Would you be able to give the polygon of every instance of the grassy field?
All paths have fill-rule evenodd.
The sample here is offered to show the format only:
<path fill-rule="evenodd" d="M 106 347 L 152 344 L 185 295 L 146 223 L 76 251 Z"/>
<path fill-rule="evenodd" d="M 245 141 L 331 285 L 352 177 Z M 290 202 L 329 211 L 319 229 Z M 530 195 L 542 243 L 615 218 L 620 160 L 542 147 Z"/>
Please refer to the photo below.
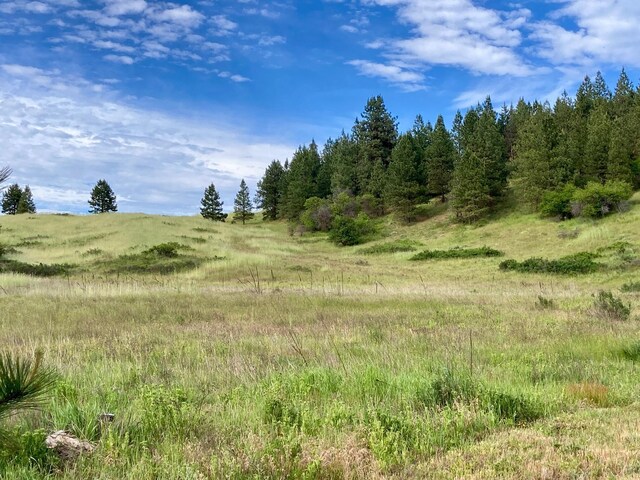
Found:
<path fill-rule="evenodd" d="M 17 440 L 0 458 L 0 479 L 58 478 L 63 479 L 350 478 L 640 478 L 640 284 L 640 195 L 636 195 L 631 211 L 595 222 L 578 220 L 559 223 L 515 212 L 476 226 L 455 225 L 437 204 L 426 209 L 430 218 L 410 227 L 383 218 L 378 239 L 364 246 L 341 248 L 329 244 L 323 235 L 290 236 L 284 223 L 215 224 L 200 218 L 119 214 L 94 216 L 26 215 L 1 218 L 0 242 L 8 248 L 0 277 L 0 340 L 3 350 L 27 356 L 43 350 L 45 363 L 59 371 L 60 381 L 41 410 L 13 417 L 6 426 Z M 504 259 L 557 258 L 582 252 L 594 253 L 598 270 L 584 275 L 526 274 L 498 269 Z M 60 428 L 98 445 L 94 453 L 65 464 L 43 446 L 45 435 Z M 503 255 L 408 260 L 419 252 L 490 247 Z M 42 278 L 12 272 L 15 262 L 65 265 L 57 275 Z M 631 308 L 627 318 L 597 299 L 602 289 Z M 103 411 L 115 414 L 114 422 L 105 426 L 97 420 Z M 167 256 L 153 247 L 175 241 Z"/>

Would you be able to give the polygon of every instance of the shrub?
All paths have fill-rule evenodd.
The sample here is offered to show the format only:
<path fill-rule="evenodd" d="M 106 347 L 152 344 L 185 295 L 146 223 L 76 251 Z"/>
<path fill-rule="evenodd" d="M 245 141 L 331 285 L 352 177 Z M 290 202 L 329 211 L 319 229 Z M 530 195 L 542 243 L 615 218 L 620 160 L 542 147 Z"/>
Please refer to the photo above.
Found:
<path fill-rule="evenodd" d="M 418 253 L 409 259 L 413 261 L 436 259 L 471 258 L 472 257 L 494 257 L 503 256 L 504 253 L 489 247 L 484 246 L 484 247 L 465 249 L 461 248 L 455 248 L 448 250 L 428 250 Z"/>
<path fill-rule="evenodd" d="M 600 291 L 595 297 L 593 308 L 595 315 L 602 319 L 617 320 L 627 320 L 630 315 L 631 309 L 629 305 L 625 305 L 622 300 L 616 297 L 610 292 L 604 291 Z"/>
<path fill-rule="evenodd" d="M 414 242 L 407 240 L 397 240 L 399 241 L 376 245 L 366 248 L 359 250 L 358 253 L 366 255 L 385 254 L 389 253 L 404 252 L 415 251 L 416 247 Z"/>
<path fill-rule="evenodd" d="M 45 264 L 41 263 L 37 264 L 30 264 L 14 260 L 2 260 L 0 263 L 0 272 L 8 272 L 41 277 L 49 277 L 68 274 L 73 268 L 73 266 L 68 264 Z"/>
<path fill-rule="evenodd" d="M 156 245 L 144 251 L 143 254 L 149 254 L 164 257 L 170 258 L 174 258 L 178 256 L 178 249 L 189 248 L 176 242 L 169 242 Z"/>
<path fill-rule="evenodd" d="M 573 216 L 571 203 L 577 188 L 571 184 L 567 184 L 562 189 L 553 191 L 546 192 L 543 196 L 539 209 L 540 213 L 544 216 L 551 217 L 557 217 L 562 220 L 568 219 Z"/>
<path fill-rule="evenodd" d="M 301 215 L 301 222 L 308 231 L 329 231 L 333 217 L 333 214 L 330 207 L 329 201 L 317 197 L 313 197 L 306 200 L 303 213 Z"/>
<path fill-rule="evenodd" d="M 375 232 L 375 228 L 368 216 L 362 213 L 355 218 L 343 216 L 336 216 L 332 223 L 332 227 L 329 233 L 329 237 L 336 245 L 347 246 L 357 245 L 363 243 L 367 237 Z"/>
<path fill-rule="evenodd" d="M 572 201 L 575 207 L 580 210 L 581 215 L 593 218 L 599 218 L 619 210 L 623 203 L 631 197 L 633 193 L 633 189 L 628 183 L 617 181 L 611 181 L 604 184 L 593 182 L 588 183 L 584 189 L 577 190 L 573 196 Z"/>
<path fill-rule="evenodd" d="M 551 260 L 540 258 L 532 258 L 519 262 L 513 259 L 506 260 L 499 264 L 499 268 L 504 271 L 512 270 L 522 273 L 540 273 L 561 274 L 568 275 L 593 273 L 599 269 L 600 265 L 592 260 L 598 255 L 588 252 L 582 252 L 572 255 L 563 257 L 556 260 Z"/>

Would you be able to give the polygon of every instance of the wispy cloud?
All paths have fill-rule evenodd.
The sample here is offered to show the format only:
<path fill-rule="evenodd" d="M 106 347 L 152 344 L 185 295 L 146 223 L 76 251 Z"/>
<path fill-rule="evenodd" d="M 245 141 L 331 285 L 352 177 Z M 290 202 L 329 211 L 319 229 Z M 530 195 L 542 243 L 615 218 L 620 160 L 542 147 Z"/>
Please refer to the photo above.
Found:
<path fill-rule="evenodd" d="M 293 150 L 293 146 L 276 140 L 248 134 L 236 123 L 219 119 L 202 122 L 124 104 L 110 85 L 102 85 L 102 93 L 88 87 L 91 83 L 80 78 L 68 77 L 61 73 L 20 65 L 1 65 L 0 70 L 0 126 L 0 163 L 13 166 L 15 182 L 32 185 L 36 202 L 45 210 L 85 212 L 89 191 L 97 179 L 106 177 L 118 195 L 130 200 L 121 206 L 123 211 L 140 211 L 170 213 L 195 213 L 204 188 L 211 181 L 215 182 L 227 204 L 231 202 L 241 178 L 253 183 L 273 158 L 287 158 Z M 33 79 L 44 79 L 41 86 L 34 85 Z M 51 90 L 51 85 L 60 85 L 56 91 Z"/>
<path fill-rule="evenodd" d="M 525 23 L 531 14 L 529 10 L 518 8 L 508 11 L 501 11 L 478 6 L 471 0 L 364 0 L 363 4 L 391 7 L 395 9 L 399 21 L 410 27 L 406 37 L 392 39 L 384 42 L 384 53 L 386 57 L 426 67 L 435 65 L 457 67 L 478 74 L 503 75 L 524 77 L 536 73 L 536 68 L 530 64 L 518 53 L 517 48 L 522 42 L 521 26 Z"/>
<path fill-rule="evenodd" d="M 422 90 L 426 87 L 423 85 L 424 77 L 421 73 L 409 70 L 398 65 L 377 63 L 364 60 L 353 60 L 346 63 L 357 68 L 361 75 L 381 78 L 389 82 L 398 86 L 407 91 L 415 91 Z"/>

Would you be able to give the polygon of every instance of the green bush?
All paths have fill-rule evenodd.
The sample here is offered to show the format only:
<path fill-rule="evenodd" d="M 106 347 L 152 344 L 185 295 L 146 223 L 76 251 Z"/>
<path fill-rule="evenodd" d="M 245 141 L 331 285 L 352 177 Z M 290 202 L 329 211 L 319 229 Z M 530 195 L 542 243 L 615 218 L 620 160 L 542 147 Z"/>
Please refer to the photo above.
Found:
<path fill-rule="evenodd" d="M 361 213 L 356 218 L 352 218 L 344 216 L 336 216 L 333 221 L 331 229 L 329 233 L 329 239 L 337 245 L 346 246 L 358 245 L 365 242 L 366 238 L 375 232 L 375 228 L 372 222 L 366 214 Z"/>
<path fill-rule="evenodd" d="M 358 253 L 366 255 L 386 254 L 390 253 L 405 252 L 415 251 L 416 249 L 415 242 L 407 240 L 397 240 L 399 241 L 376 245 L 359 250 Z"/>
<path fill-rule="evenodd" d="M 498 250 L 484 246 L 484 247 L 464 249 L 462 248 L 455 248 L 448 250 L 428 250 L 418 253 L 409 259 L 413 261 L 437 259 L 471 258 L 474 257 L 497 257 L 502 256 L 505 254 Z"/>
<path fill-rule="evenodd" d="M 595 297 L 593 308 L 594 312 L 599 318 L 613 320 L 627 320 L 630 315 L 631 309 L 629 305 L 624 304 L 622 300 L 616 297 L 610 292 L 604 291 L 600 291 Z"/>
<path fill-rule="evenodd" d="M 143 254 L 157 255 L 157 256 L 169 258 L 174 258 L 179 255 L 178 250 L 181 249 L 190 249 L 186 246 L 175 242 L 169 242 L 156 245 L 144 251 Z"/>
<path fill-rule="evenodd" d="M 593 273 L 599 269 L 600 265 L 592 260 L 598 257 L 597 255 L 589 252 L 583 252 L 572 255 L 563 257 L 556 260 L 551 260 L 540 258 L 532 258 L 519 262 L 513 259 L 506 260 L 500 263 L 499 268 L 504 271 L 510 270 L 525 273 L 540 273 L 561 274 L 568 275 Z"/>
<path fill-rule="evenodd" d="M 68 264 L 45 264 L 41 263 L 37 264 L 30 264 L 14 260 L 7 260 L 5 259 L 0 261 L 0 272 L 8 272 L 41 277 L 49 277 L 68 274 L 74 267 Z"/>
<path fill-rule="evenodd" d="M 311 197 L 305 201 L 304 210 L 301 215 L 300 220 L 307 231 L 328 231 L 331 227 L 333 217 L 333 213 L 329 201 L 327 200 L 316 197 Z"/>
<path fill-rule="evenodd" d="M 620 210 L 621 205 L 632 196 L 633 192 L 632 186 L 627 183 L 618 181 L 611 181 L 604 184 L 593 182 L 588 183 L 584 189 L 577 190 L 572 198 L 574 214 L 578 213 L 581 215 L 592 218 L 599 218 Z"/>
<path fill-rule="evenodd" d="M 572 208 L 571 203 L 577 189 L 573 184 L 567 184 L 562 189 L 553 191 L 546 192 L 543 196 L 539 209 L 540 213 L 544 216 L 551 217 L 557 217 L 563 220 L 568 219 L 572 217 Z"/>

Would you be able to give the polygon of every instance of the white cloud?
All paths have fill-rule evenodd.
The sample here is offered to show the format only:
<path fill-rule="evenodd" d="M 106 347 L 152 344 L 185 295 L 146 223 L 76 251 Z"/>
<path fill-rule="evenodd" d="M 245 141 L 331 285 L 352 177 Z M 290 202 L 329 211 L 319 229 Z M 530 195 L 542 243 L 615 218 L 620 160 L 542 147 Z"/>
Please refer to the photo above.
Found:
<path fill-rule="evenodd" d="M 640 41 L 640 32 L 637 21 L 640 17 L 640 3 L 635 0 L 557 0 L 562 6 L 551 15 L 554 20 L 570 19 L 575 22 L 576 28 L 569 28 L 550 21 L 538 22 L 534 24 L 532 38 L 540 43 L 534 50 L 536 54 L 555 65 L 577 65 L 590 66 L 604 63 L 616 65 L 640 66 L 640 57 L 637 52 Z"/>
<path fill-rule="evenodd" d="M 522 41 L 522 35 L 519 29 L 530 17 L 531 12 L 520 8 L 507 12 L 477 6 L 470 0 L 362 0 L 366 4 L 394 7 L 399 20 L 410 27 L 407 37 L 375 42 L 375 47 L 384 47 L 385 56 L 392 59 L 399 59 L 405 62 L 425 66 L 442 65 L 462 68 L 476 74 L 485 74 L 519 76 L 528 76 L 536 73 L 536 69 L 529 64 L 516 52 Z"/>
<path fill-rule="evenodd" d="M 106 0 L 105 11 L 108 15 L 113 15 L 117 16 L 142 13 L 147 7 L 147 2 L 144 0 Z"/>
<path fill-rule="evenodd" d="M 105 55 L 103 58 L 108 61 L 116 63 L 120 63 L 126 65 L 132 65 L 135 61 L 132 57 L 124 55 L 120 55 L 108 54 L 110 55 Z"/>
<path fill-rule="evenodd" d="M 103 95 L 88 94 L 87 81 L 22 65 L 3 65 L 0 71 L 0 165 L 10 164 L 14 171 L 13 181 L 32 186 L 37 205 L 43 210 L 70 211 L 85 211 L 89 191 L 99 178 L 106 178 L 118 196 L 130 200 L 121 205 L 121 210 L 166 213 L 196 213 L 204 187 L 214 180 L 227 206 L 231 204 L 241 178 L 253 185 L 273 158 L 287 159 L 294 150 L 294 146 L 272 139 L 255 136 L 244 132 L 242 126 L 233 122 L 222 122 L 219 115 L 213 120 L 195 120 L 124 104 L 106 86 Z M 29 83 L 29 78 L 46 75 L 52 84 L 66 84 L 66 89 L 51 90 L 45 86 L 41 88 Z"/>
<path fill-rule="evenodd" d="M 424 89 L 424 76 L 420 73 L 408 70 L 398 65 L 384 64 L 372 62 L 364 60 L 354 60 L 346 63 L 357 68 L 361 74 L 366 76 L 383 78 L 391 83 L 399 86 L 406 91 L 415 91 Z"/>

